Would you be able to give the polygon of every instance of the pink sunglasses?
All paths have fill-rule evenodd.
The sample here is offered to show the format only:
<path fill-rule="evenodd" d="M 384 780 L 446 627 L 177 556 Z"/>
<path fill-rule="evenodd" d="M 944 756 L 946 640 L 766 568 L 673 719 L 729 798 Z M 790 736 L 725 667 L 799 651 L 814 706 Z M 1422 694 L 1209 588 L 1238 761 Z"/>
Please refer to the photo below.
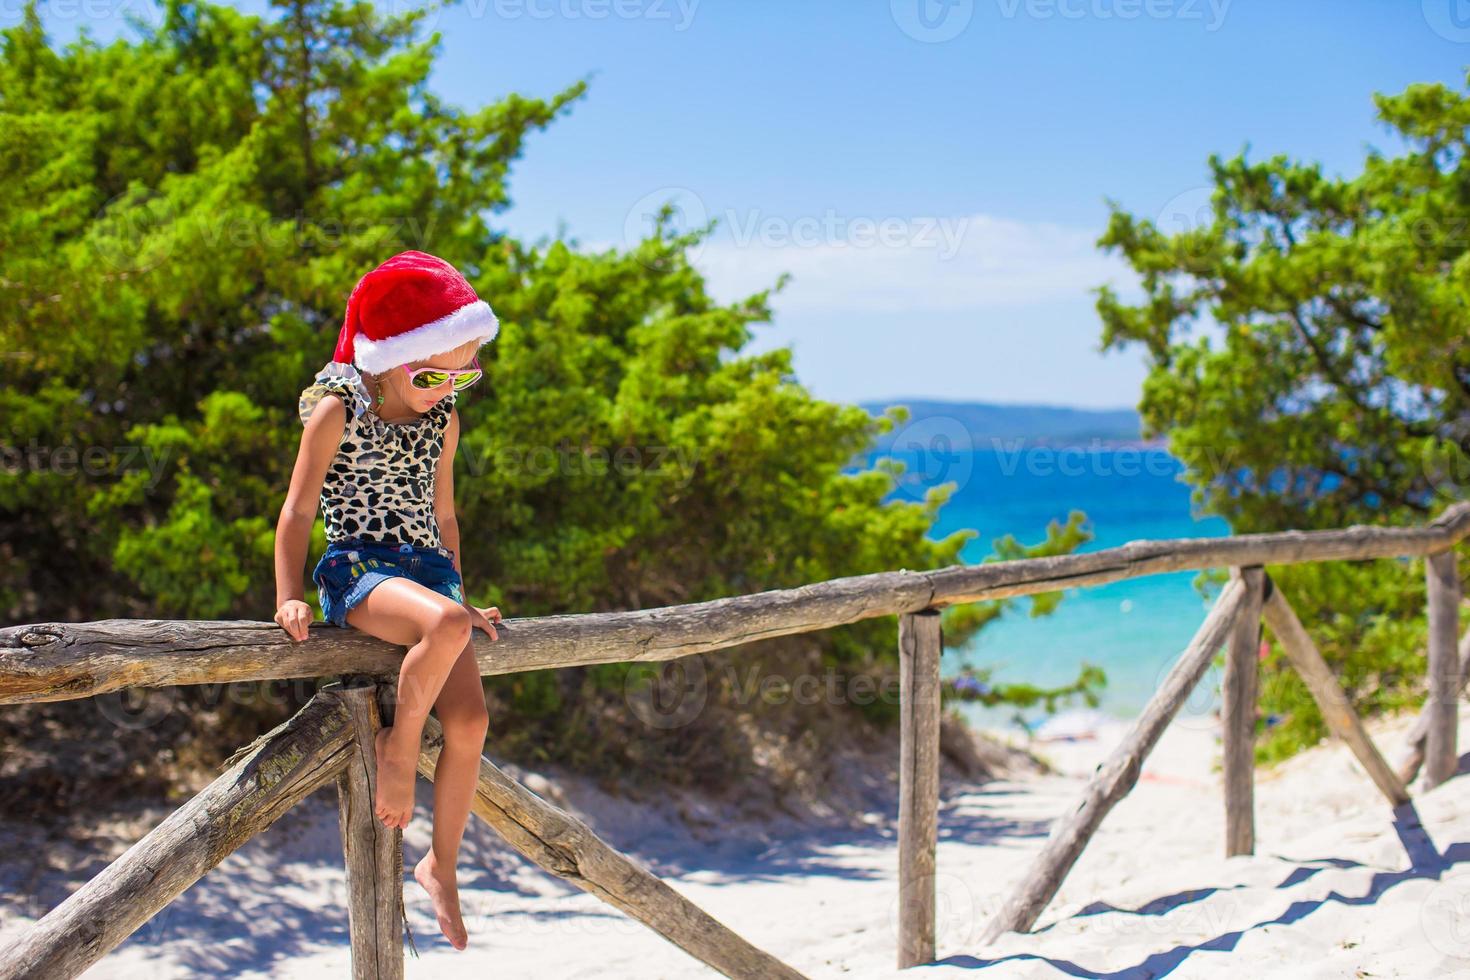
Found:
<path fill-rule="evenodd" d="M 454 391 L 462 391 L 479 381 L 483 373 L 476 355 L 470 368 L 465 369 L 447 370 L 428 367 L 410 370 L 407 365 L 399 365 L 409 377 L 409 382 L 415 389 L 430 390 L 452 381 Z"/>

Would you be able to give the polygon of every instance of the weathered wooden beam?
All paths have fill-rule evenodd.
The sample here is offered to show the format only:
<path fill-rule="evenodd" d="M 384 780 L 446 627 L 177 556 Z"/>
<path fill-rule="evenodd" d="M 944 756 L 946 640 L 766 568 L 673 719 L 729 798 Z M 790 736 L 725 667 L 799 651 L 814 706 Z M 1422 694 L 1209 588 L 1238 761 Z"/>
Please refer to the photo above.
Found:
<path fill-rule="evenodd" d="M 1412 783 L 1424 760 L 1427 735 L 1432 716 L 1431 705 L 1426 703 L 1422 708 L 1407 738 L 1406 748 L 1395 768 L 1395 774 L 1404 787 Z M 1467 680 L 1470 676 L 1470 628 L 1460 638 L 1458 651 L 1459 673 L 1459 691 L 1463 692 Z"/>
<path fill-rule="evenodd" d="M 935 957 L 936 929 L 936 857 L 938 826 L 941 702 L 940 663 L 942 651 L 941 615 L 937 609 L 899 616 L 900 719 L 899 786 L 899 916 L 897 965 L 901 969 L 933 961 Z"/>
<path fill-rule="evenodd" d="M 102 958 L 207 872 L 316 789 L 330 782 L 344 767 L 352 753 L 350 716 L 340 697 L 323 690 L 293 716 L 232 756 L 224 773 L 26 931 L 0 955 L 0 980 L 75 977 Z"/>
<path fill-rule="evenodd" d="M 1186 648 L 1123 740 L 1097 768 L 1078 805 L 1055 823 L 1045 846 L 1010 899 L 986 925 L 980 942 L 989 943 L 1007 931 L 1028 931 L 1053 897 L 1106 814 L 1137 782 L 1144 760 L 1209 666 L 1214 655 L 1227 638 L 1248 597 L 1244 580 L 1232 577 Z"/>
<path fill-rule="evenodd" d="M 1178 570 L 1427 554 L 1451 546 L 1470 533 L 1470 501 L 1456 503 L 1428 525 L 1403 528 L 1358 525 L 1336 530 L 1293 531 L 1195 539 L 1141 540 L 1101 551 L 917 571 L 904 570 L 841 578 L 805 586 L 649 610 L 512 619 L 496 625 L 501 637 L 496 642 L 476 631 L 474 643 L 482 675 L 612 662 L 661 661 L 779 636 L 817 631 L 867 619 L 962 603 L 1040 593 Z M 402 649 L 358 631 L 314 624 L 305 642 L 293 642 L 277 624 L 255 621 L 105 620 L 91 623 L 26 625 L 0 629 L 0 703 L 75 699 L 125 688 L 232 682 L 355 673 L 397 675 Z"/>
<path fill-rule="evenodd" d="M 1230 634 L 1222 683 L 1223 789 L 1226 815 L 1225 852 L 1227 857 L 1253 853 L 1255 837 L 1254 812 L 1255 730 L 1259 682 L 1258 656 L 1265 574 L 1261 566 L 1249 566 L 1243 569 L 1231 569 L 1231 578 L 1241 578 L 1247 591 L 1242 610 Z"/>
<path fill-rule="evenodd" d="M 355 679 L 351 684 L 326 686 L 340 692 L 351 719 L 354 749 L 337 780 L 339 804 L 339 825 L 348 883 L 348 910 L 353 980 L 402 980 L 404 973 L 403 934 L 404 930 L 402 841 L 399 829 L 386 827 L 374 813 L 377 777 L 375 734 L 381 726 L 374 683 Z"/>
<path fill-rule="evenodd" d="M 1424 780 L 1426 789 L 1431 789 L 1452 777 L 1458 766 L 1457 738 L 1459 675 L 1459 664 L 1456 649 L 1461 588 L 1455 551 L 1451 549 L 1426 556 L 1426 576 L 1428 611 L 1428 694 L 1425 707 L 1429 717 L 1425 749 Z"/>
<path fill-rule="evenodd" d="M 536 795 L 482 756 L 472 811 L 488 824 L 518 852 L 544 870 L 571 883 L 633 917 L 708 966 L 729 977 L 800 978 L 802 974 L 749 943 L 645 869 L 601 840 L 585 823 Z M 438 720 L 430 715 L 425 722 L 418 772 L 432 781 L 443 742 L 443 732 Z"/>
<path fill-rule="evenodd" d="M 1404 784 L 1392 771 L 1367 733 L 1340 684 L 1288 601 L 1273 581 L 1263 611 L 1268 628 L 1281 644 L 1284 652 L 1317 704 L 1330 731 L 1347 745 L 1374 783 L 1393 807 L 1397 807 L 1410 800 Z"/>

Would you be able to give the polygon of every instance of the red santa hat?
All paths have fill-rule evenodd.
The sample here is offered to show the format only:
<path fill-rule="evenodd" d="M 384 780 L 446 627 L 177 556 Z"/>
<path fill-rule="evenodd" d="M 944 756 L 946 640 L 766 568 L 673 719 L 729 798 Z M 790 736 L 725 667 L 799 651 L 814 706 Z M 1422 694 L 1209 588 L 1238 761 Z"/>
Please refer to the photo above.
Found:
<path fill-rule="evenodd" d="M 396 254 L 362 277 L 350 294 L 333 361 L 356 366 L 371 375 L 449 351 L 475 340 L 488 343 L 498 333 L 498 318 L 459 272 L 447 261 L 415 249 Z"/>

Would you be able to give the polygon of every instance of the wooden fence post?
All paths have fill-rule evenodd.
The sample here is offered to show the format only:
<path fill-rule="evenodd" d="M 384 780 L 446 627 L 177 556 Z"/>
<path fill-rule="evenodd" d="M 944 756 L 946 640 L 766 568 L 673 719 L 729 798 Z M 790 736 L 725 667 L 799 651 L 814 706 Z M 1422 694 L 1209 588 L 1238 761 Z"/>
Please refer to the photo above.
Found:
<path fill-rule="evenodd" d="M 1412 783 L 1424 761 L 1428 729 L 1431 718 L 1431 705 L 1426 703 L 1421 710 L 1406 740 L 1406 747 L 1394 771 L 1399 781 L 1406 787 Z M 1470 675 L 1470 628 L 1462 633 L 1459 643 L 1459 691 L 1457 697 L 1464 691 L 1466 680 Z"/>
<path fill-rule="evenodd" d="M 937 814 L 939 791 L 939 744 L 941 717 L 940 663 L 942 651 L 941 612 L 932 608 L 899 616 L 900 693 L 899 836 L 899 917 L 897 965 L 900 969 L 931 962 L 935 959 Z"/>
<path fill-rule="evenodd" d="M 1461 591 L 1455 552 L 1452 548 L 1426 556 L 1426 581 L 1428 596 L 1428 689 L 1427 703 L 1430 719 L 1427 732 L 1424 774 L 1426 788 L 1433 788 L 1453 776 L 1457 768 L 1457 705 L 1459 686 L 1459 665 L 1457 653 L 1458 613 Z"/>
<path fill-rule="evenodd" d="M 328 684 L 323 690 L 337 690 L 349 712 L 354 733 L 355 751 L 337 780 L 340 833 L 349 889 L 348 911 L 353 980 L 402 980 L 404 973 L 402 895 L 403 881 L 401 831 L 386 827 L 374 814 L 377 778 L 375 734 L 381 726 L 375 683 L 371 679 L 353 678 L 341 684 Z"/>
<path fill-rule="evenodd" d="M 1230 577 L 1242 579 L 1247 592 L 1241 613 L 1234 623 L 1227 648 L 1225 672 L 1222 685 L 1223 781 L 1226 818 L 1225 849 L 1226 857 L 1254 853 L 1254 825 L 1253 802 L 1255 727 L 1259 682 L 1258 658 L 1265 574 L 1261 565 L 1230 568 Z"/>

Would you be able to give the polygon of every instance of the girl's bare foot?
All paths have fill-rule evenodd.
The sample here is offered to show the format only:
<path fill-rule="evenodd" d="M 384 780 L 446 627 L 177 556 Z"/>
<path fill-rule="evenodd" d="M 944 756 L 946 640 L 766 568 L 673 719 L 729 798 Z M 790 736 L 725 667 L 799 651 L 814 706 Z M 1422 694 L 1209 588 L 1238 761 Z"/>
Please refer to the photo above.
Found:
<path fill-rule="evenodd" d="M 431 898 L 437 919 L 443 933 L 454 947 L 461 950 L 467 947 L 467 932 L 462 920 L 454 868 L 440 868 L 431 849 L 414 868 L 414 876 Z"/>
<path fill-rule="evenodd" d="M 390 734 L 393 730 L 392 726 L 379 728 L 375 738 L 377 765 L 375 813 L 387 828 L 406 828 L 411 817 L 414 799 L 413 795 L 417 751 L 406 752 Z"/>

